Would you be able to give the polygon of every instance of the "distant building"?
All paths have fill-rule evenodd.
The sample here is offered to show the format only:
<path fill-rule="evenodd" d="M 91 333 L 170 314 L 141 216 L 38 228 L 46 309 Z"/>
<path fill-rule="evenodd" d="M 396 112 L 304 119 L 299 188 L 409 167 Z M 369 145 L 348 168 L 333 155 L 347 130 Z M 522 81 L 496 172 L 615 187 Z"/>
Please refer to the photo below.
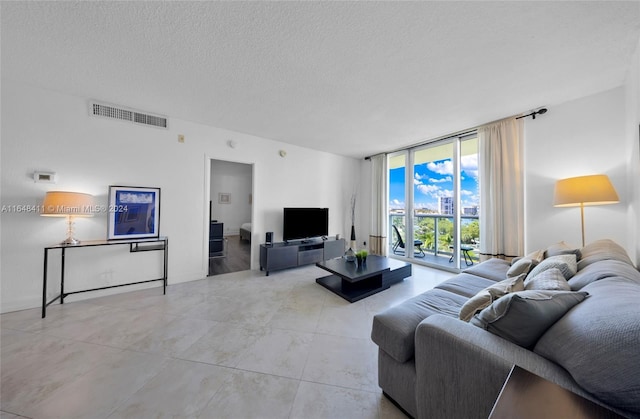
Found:
<path fill-rule="evenodd" d="M 462 215 L 474 216 L 478 215 L 478 208 L 477 206 L 474 206 L 470 207 L 464 207 L 462 213 Z"/>
<path fill-rule="evenodd" d="M 453 215 L 455 207 L 454 206 L 453 197 L 439 197 L 438 199 L 438 203 L 440 214 L 451 215 Z"/>

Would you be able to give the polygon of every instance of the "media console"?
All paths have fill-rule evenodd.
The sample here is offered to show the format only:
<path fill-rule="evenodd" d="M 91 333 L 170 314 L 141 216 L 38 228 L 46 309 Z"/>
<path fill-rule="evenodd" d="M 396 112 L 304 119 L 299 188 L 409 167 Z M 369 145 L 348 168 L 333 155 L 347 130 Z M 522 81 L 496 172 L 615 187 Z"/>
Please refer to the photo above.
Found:
<path fill-rule="evenodd" d="M 270 244 L 260 244 L 260 271 L 265 270 L 268 277 L 270 271 L 285 269 L 304 265 L 313 264 L 327 260 L 343 256 L 345 251 L 345 239 L 328 239 L 326 240 L 318 240 L 307 242 L 281 242 Z"/>

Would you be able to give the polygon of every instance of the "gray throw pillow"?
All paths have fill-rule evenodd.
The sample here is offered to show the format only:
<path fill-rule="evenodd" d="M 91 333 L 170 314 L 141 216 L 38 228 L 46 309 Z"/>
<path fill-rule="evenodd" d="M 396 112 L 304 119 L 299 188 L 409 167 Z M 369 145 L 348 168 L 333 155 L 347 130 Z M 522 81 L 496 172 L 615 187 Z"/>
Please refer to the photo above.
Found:
<path fill-rule="evenodd" d="M 536 265 L 541 262 L 544 258 L 545 252 L 545 250 L 536 250 L 522 257 L 516 257 L 511 260 L 511 264 L 512 266 L 518 262 L 520 260 L 524 258 L 528 258 L 532 260 L 533 260 L 534 264 Z"/>
<path fill-rule="evenodd" d="M 536 261 L 528 257 L 523 257 L 514 262 L 513 262 L 506 274 L 507 278 L 516 277 L 522 274 L 528 274 L 531 269 L 537 265 Z"/>
<path fill-rule="evenodd" d="M 544 257 L 546 258 L 554 256 L 572 254 L 576 255 L 576 259 L 580 261 L 581 255 L 581 250 L 577 248 L 570 247 L 563 241 L 559 242 L 550 246 L 545 250 Z"/>
<path fill-rule="evenodd" d="M 552 325 L 574 306 L 582 301 L 589 295 L 585 292 L 529 290 L 508 294 L 498 299 L 471 319 L 470 323 L 525 348 L 531 348 L 545 332 Z"/>
<path fill-rule="evenodd" d="M 551 268 L 535 276 L 531 279 L 527 279 L 525 282 L 525 290 L 555 290 L 570 291 L 571 287 L 559 269 L 555 268 Z"/>
<path fill-rule="evenodd" d="M 480 291 L 466 302 L 460 309 L 459 318 L 464 321 L 468 322 L 476 313 L 489 306 L 494 301 L 510 292 L 523 291 L 524 287 L 523 282 L 526 275 L 524 274 L 517 277 L 505 279 Z"/>
<path fill-rule="evenodd" d="M 559 255 L 550 257 L 544 260 L 531 270 L 527 277 L 527 280 L 532 278 L 541 273 L 549 269 L 556 268 L 560 270 L 567 281 L 577 272 L 577 264 L 576 257 L 573 253 L 569 255 Z"/>

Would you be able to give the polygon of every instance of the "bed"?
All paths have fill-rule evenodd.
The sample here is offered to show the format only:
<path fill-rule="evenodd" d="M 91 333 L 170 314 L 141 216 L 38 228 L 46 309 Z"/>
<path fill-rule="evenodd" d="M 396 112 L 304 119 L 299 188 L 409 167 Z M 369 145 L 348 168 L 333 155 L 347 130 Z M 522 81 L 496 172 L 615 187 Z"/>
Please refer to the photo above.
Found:
<path fill-rule="evenodd" d="M 252 227 L 251 223 L 245 223 L 243 224 L 242 224 L 239 231 L 240 231 L 240 240 L 245 240 L 249 242 L 251 242 L 251 227 Z"/>

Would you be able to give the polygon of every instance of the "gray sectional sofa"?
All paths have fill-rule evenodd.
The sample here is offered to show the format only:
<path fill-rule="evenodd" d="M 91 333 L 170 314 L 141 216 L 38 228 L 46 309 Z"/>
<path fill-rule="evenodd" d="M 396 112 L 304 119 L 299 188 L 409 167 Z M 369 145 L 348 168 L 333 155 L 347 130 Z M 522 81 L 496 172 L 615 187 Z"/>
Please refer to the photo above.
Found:
<path fill-rule="evenodd" d="M 564 245 L 547 248 L 544 260 L 534 261 L 522 276 L 525 284 L 532 266 L 546 264 L 560 254 L 575 254 L 574 274 L 570 273 L 567 281 L 570 291 L 517 291 L 498 297 L 487 307 L 477 312 L 469 323 L 459 319 L 460 309 L 482 290 L 504 281 L 516 267 L 505 261 L 492 259 L 470 268 L 428 291 L 376 315 L 373 320 L 372 339 L 379 347 L 379 385 L 385 394 L 410 415 L 419 418 L 487 418 L 511 368 L 515 364 L 626 417 L 640 418 L 640 274 L 622 247 L 610 240 L 600 240 L 580 249 L 570 249 Z M 582 302 L 572 302 L 559 315 L 549 320 L 526 345 L 513 343 L 512 336 L 529 333 L 529 326 L 538 324 L 538 317 L 544 317 L 555 308 L 519 313 L 520 318 L 502 314 L 496 316 L 500 322 L 509 317 L 512 323 L 505 323 L 502 331 L 485 318 L 496 313 L 498 302 L 512 310 L 527 299 L 526 293 L 545 292 L 547 300 L 560 296 L 576 298 Z M 503 331 L 510 327 L 512 335 Z"/>

